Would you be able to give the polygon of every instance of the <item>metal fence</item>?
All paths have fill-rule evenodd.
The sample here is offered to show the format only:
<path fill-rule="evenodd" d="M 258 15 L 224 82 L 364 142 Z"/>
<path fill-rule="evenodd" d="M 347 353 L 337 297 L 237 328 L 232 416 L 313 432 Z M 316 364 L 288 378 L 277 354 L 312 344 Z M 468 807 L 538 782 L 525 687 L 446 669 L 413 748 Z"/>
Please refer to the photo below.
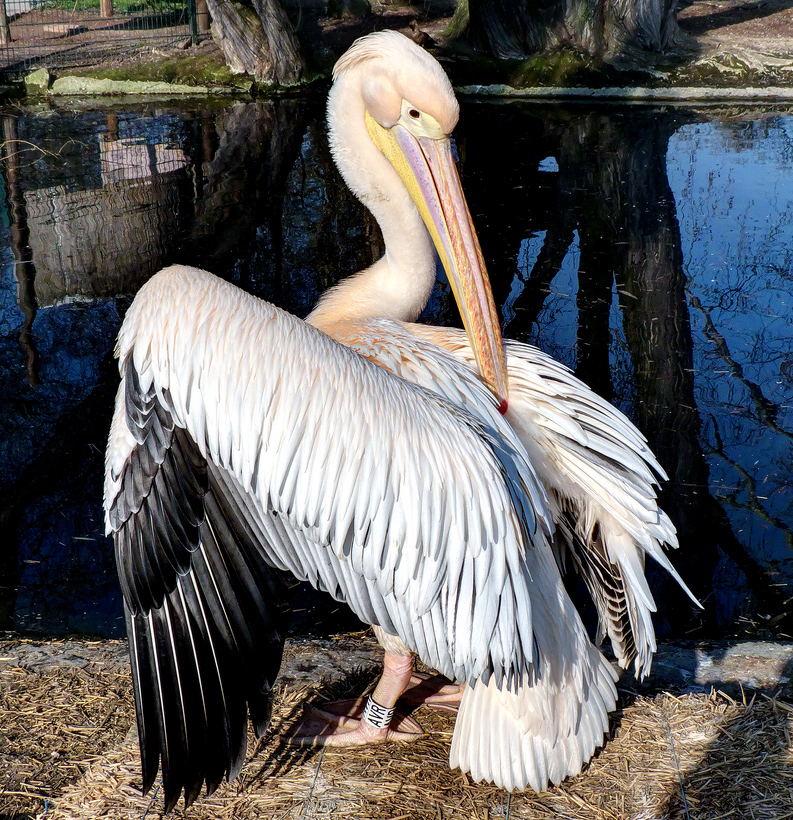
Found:
<path fill-rule="evenodd" d="M 205 0 L 191 0 L 0 0 L 0 75 L 11 78 L 39 65 L 55 68 L 84 64 L 115 57 L 133 58 L 137 52 L 158 45 L 166 45 L 191 38 L 195 43 L 200 33 L 209 30 Z"/>

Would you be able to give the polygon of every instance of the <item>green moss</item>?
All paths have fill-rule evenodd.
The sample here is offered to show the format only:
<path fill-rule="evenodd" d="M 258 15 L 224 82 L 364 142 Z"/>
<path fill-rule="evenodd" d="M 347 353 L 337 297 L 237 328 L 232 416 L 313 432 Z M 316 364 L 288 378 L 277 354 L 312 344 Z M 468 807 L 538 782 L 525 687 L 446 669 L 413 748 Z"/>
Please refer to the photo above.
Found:
<path fill-rule="evenodd" d="M 541 86 L 560 87 L 591 87 L 622 86 L 636 84 L 646 84 L 648 77 L 644 72 L 619 70 L 605 61 L 587 55 L 573 48 L 564 46 L 538 53 L 519 64 L 509 77 L 509 84 L 518 88 Z"/>
<path fill-rule="evenodd" d="M 158 61 L 130 63 L 122 66 L 96 67 L 69 70 L 68 74 L 76 76 L 88 76 L 100 79 L 148 81 L 158 81 L 191 85 L 203 85 L 214 86 L 219 85 L 250 88 L 251 78 L 244 75 L 233 74 L 217 53 L 203 55 L 190 48 L 182 54 L 166 57 Z"/>
<path fill-rule="evenodd" d="M 598 4 L 594 2 L 581 2 L 576 5 L 575 12 L 577 31 L 582 32 L 595 25 L 597 20 Z"/>
<path fill-rule="evenodd" d="M 462 37 L 467 31 L 469 24 L 470 16 L 468 0 L 458 0 L 454 14 L 443 33 L 445 37 L 454 39 Z"/>
<path fill-rule="evenodd" d="M 144 61 L 122 65 L 94 66 L 70 69 L 59 72 L 59 76 L 87 77 L 119 81 L 163 82 L 195 86 L 221 87 L 265 97 L 299 95 L 314 87 L 325 87 L 332 61 L 329 65 L 328 71 L 310 70 L 303 80 L 292 85 L 283 85 L 276 83 L 254 83 L 253 78 L 246 74 L 233 74 L 219 52 L 201 53 L 201 49 L 189 48 L 176 54 L 153 61 Z"/>

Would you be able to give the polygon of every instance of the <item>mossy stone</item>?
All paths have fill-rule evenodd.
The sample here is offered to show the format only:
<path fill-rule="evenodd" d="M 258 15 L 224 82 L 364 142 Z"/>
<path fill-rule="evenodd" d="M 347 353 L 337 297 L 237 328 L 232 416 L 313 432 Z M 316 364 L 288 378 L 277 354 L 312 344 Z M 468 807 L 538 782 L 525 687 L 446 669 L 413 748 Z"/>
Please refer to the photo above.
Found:
<path fill-rule="evenodd" d="M 50 76 L 48 70 L 42 67 L 25 76 L 24 80 L 27 93 L 31 95 L 42 94 L 46 94 L 48 90 L 50 82 Z"/>

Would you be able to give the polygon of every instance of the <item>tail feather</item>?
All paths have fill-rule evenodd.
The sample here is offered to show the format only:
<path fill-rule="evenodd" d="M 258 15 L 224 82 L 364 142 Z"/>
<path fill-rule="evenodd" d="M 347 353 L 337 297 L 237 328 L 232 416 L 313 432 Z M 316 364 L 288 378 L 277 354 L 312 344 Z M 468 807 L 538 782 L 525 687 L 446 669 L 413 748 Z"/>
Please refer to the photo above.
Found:
<path fill-rule="evenodd" d="M 608 727 L 608 713 L 616 707 L 616 675 L 608 662 L 595 647 L 587 643 L 582 649 L 582 667 L 571 669 L 560 683 L 550 673 L 520 685 L 516 693 L 497 688 L 494 676 L 486 685 L 480 681 L 465 688 L 455 728 L 450 753 L 450 765 L 470 774 L 475 782 L 488 781 L 509 791 L 531 788 L 540 792 L 550 783 L 559 784 L 565 777 L 577 774 L 602 742 Z"/>

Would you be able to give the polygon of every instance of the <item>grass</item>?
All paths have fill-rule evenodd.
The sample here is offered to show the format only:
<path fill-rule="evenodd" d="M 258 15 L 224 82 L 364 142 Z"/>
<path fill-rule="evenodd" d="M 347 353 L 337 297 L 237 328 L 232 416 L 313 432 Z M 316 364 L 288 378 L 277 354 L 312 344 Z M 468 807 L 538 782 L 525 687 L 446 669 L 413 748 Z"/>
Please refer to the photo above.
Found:
<path fill-rule="evenodd" d="M 186 6 L 185 2 L 162 0 L 113 0 L 112 4 L 114 13 L 125 15 L 140 13 L 167 13 L 177 10 L 183 10 Z M 34 4 L 34 8 L 38 8 L 43 11 L 50 10 L 64 11 L 72 13 L 83 11 L 100 10 L 100 0 L 44 0 L 44 2 Z"/>

